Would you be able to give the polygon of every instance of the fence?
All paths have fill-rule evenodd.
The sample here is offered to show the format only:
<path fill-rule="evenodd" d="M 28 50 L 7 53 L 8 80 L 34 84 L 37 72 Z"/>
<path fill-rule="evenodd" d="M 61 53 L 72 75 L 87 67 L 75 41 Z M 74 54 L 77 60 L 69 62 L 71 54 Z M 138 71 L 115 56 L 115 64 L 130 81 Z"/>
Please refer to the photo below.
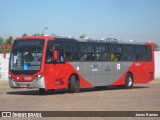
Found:
<path fill-rule="evenodd" d="M 160 51 L 155 51 L 155 78 L 160 78 Z"/>
<path fill-rule="evenodd" d="M 6 58 L 3 57 L 3 54 L 0 54 L 0 80 L 8 80 L 8 66 L 9 58 L 9 54 L 6 54 Z"/>

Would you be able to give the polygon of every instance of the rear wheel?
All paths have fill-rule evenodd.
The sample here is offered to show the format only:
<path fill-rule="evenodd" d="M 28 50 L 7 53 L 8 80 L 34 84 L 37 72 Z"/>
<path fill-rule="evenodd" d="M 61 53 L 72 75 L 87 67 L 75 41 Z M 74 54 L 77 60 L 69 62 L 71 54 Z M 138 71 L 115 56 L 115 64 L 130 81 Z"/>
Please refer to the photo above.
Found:
<path fill-rule="evenodd" d="M 68 91 L 69 89 L 69 93 L 76 93 L 80 92 L 80 90 L 79 85 L 80 87 L 79 81 L 75 75 L 72 75 L 69 80 L 69 84 L 68 87 L 69 85 Z"/>
<path fill-rule="evenodd" d="M 133 87 L 133 75 L 129 73 L 128 72 L 126 76 L 124 88 L 128 89 L 132 89 Z"/>

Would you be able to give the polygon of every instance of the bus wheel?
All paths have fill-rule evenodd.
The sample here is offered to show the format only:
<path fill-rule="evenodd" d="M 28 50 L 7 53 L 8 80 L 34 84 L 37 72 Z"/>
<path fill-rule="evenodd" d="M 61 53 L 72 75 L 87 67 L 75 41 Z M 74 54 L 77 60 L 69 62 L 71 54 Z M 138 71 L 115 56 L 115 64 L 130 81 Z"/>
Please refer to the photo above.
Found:
<path fill-rule="evenodd" d="M 69 88 L 69 93 L 76 93 L 80 92 L 79 84 L 79 80 L 75 78 L 77 77 L 74 75 L 73 74 L 70 78 L 69 82 L 69 86 L 68 90 Z"/>
<path fill-rule="evenodd" d="M 125 79 L 125 83 L 124 88 L 128 89 L 132 89 L 133 87 L 133 78 L 132 74 L 128 73 L 127 74 Z"/>
<path fill-rule="evenodd" d="M 45 94 L 45 89 L 43 88 L 39 88 L 39 94 L 41 95 Z"/>

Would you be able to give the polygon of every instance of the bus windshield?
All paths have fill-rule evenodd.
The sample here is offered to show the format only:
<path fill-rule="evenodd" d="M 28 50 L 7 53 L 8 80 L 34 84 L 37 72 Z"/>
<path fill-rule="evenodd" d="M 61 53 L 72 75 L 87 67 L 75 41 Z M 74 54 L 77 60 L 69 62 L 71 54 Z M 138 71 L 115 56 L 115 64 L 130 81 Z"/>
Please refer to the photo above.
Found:
<path fill-rule="evenodd" d="M 43 52 L 44 40 L 36 40 L 38 39 L 34 40 L 33 39 L 31 40 L 20 40 L 14 41 L 12 50 L 11 54 L 10 63 L 10 70 L 20 70 L 24 71 L 35 70 L 40 70 L 41 66 L 42 54 Z"/>

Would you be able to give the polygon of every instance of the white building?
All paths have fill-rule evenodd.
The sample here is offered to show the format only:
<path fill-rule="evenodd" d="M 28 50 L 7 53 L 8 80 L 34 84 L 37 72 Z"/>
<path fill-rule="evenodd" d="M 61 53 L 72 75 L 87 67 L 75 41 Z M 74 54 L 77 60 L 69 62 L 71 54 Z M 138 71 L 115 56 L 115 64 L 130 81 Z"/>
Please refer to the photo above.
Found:
<path fill-rule="evenodd" d="M 155 54 L 155 78 L 160 78 L 160 51 L 156 51 L 154 52 Z"/>

